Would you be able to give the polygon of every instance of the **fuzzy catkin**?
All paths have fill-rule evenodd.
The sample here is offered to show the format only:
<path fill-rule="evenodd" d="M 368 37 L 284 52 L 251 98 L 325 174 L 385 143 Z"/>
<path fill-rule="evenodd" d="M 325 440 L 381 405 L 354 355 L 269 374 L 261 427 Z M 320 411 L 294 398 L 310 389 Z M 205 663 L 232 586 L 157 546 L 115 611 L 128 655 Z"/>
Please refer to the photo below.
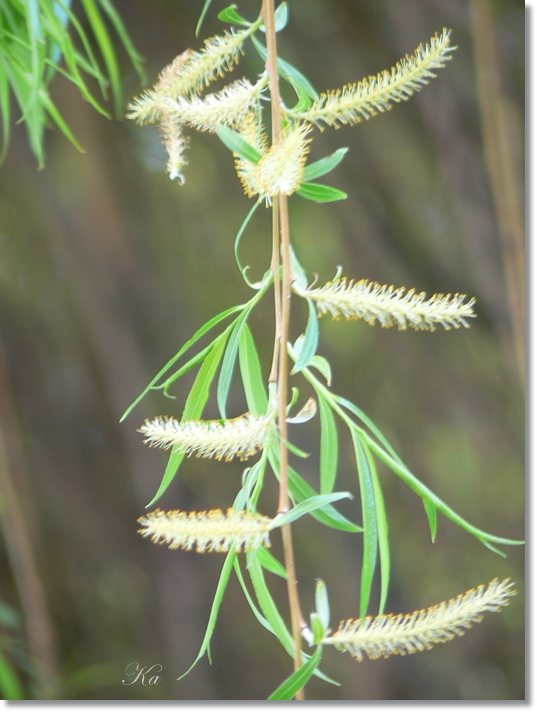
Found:
<path fill-rule="evenodd" d="M 482 585 L 446 602 L 409 614 L 389 615 L 353 620 L 342 621 L 336 633 L 324 639 L 321 644 L 335 646 L 339 649 L 350 652 L 358 661 L 362 661 L 364 654 L 373 659 L 397 654 L 404 655 L 430 649 L 434 644 L 447 642 L 457 636 L 463 635 L 473 624 L 481 621 L 483 613 L 487 611 L 499 611 L 501 607 L 508 605 L 510 597 L 516 594 L 512 583 L 508 578 L 501 582 L 495 579 L 489 584 L 487 589 Z"/>
<path fill-rule="evenodd" d="M 189 513 L 177 510 L 165 512 L 158 509 L 143 516 L 138 520 L 142 527 L 139 531 L 144 537 L 150 537 L 154 543 L 167 545 L 172 549 L 195 550 L 199 553 L 212 552 L 227 552 L 232 546 L 236 551 L 245 550 L 255 550 L 261 546 L 270 547 L 269 534 L 272 524 L 272 520 L 261 515 L 248 513 L 243 511 L 237 512 L 230 508 L 225 515 L 220 509 Z"/>
<path fill-rule="evenodd" d="M 466 295 L 436 294 L 427 300 L 424 292 L 418 293 L 413 289 L 407 290 L 403 287 L 397 288 L 363 280 L 356 282 L 343 278 L 328 283 L 319 289 L 302 289 L 295 283 L 293 288 L 299 295 L 314 301 L 320 315 L 329 313 L 335 318 L 342 316 L 348 319 L 362 318 L 372 326 L 376 321 L 386 328 L 397 325 L 400 330 L 405 330 L 408 326 L 417 330 L 434 330 L 436 324 L 441 324 L 447 331 L 451 328 L 470 327 L 466 319 L 476 317 L 473 308 L 475 299 L 465 302 Z"/>
<path fill-rule="evenodd" d="M 272 433 L 273 414 L 261 416 L 248 413 L 237 418 L 219 421 L 185 420 L 180 422 L 172 418 L 159 416 L 151 421 L 147 420 L 138 430 L 146 437 L 145 442 L 150 445 L 167 449 L 173 446 L 174 452 L 183 454 L 228 461 L 236 457 L 243 460 L 253 455 L 269 441 Z"/>
<path fill-rule="evenodd" d="M 441 35 L 435 34 L 429 44 L 419 46 L 412 56 L 407 56 L 401 60 L 389 71 L 384 71 L 343 88 L 322 93 L 309 109 L 298 114 L 301 120 L 308 121 L 317 125 L 321 122 L 334 127 L 343 124 L 356 124 L 377 114 L 390 109 L 393 102 L 405 101 L 415 92 L 420 90 L 435 75 L 432 70 L 443 67 L 450 58 L 449 53 L 456 48 L 449 46 L 450 31 L 444 29 Z"/>

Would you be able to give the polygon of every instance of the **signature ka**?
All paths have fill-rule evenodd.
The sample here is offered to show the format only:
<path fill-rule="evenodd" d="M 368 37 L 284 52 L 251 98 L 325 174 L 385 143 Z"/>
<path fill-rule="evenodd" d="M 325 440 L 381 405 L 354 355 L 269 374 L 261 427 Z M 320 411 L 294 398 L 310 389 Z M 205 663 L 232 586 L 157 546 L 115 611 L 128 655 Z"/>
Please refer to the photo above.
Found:
<path fill-rule="evenodd" d="M 139 681 L 145 686 L 152 685 L 158 685 L 160 681 L 159 673 L 162 671 L 162 665 L 156 664 L 149 667 L 147 666 L 142 667 L 138 663 L 134 662 L 126 666 L 125 674 L 132 679 L 130 681 L 122 680 L 122 685 L 131 685 Z"/>

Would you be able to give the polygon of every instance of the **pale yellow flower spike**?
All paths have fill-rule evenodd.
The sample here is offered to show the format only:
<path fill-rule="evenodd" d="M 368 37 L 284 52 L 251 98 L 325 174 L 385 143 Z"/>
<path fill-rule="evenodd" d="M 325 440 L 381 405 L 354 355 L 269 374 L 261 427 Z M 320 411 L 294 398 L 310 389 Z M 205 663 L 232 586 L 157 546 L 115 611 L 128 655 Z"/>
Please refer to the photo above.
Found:
<path fill-rule="evenodd" d="M 266 76 L 263 76 L 259 82 L 253 85 L 246 79 L 241 79 L 229 85 L 219 92 L 207 95 L 202 99 L 198 97 L 194 97 L 190 100 L 180 97 L 175 101 L 168 102 L 171 109 L 178 120 L 200 131 L 214 132 L 219 124 L 223 124 L 233 127 L 240 126 L 246 117 L 253 109 L 260 94 L 266 83 Z"/>
<path fill-rule="evenodd" d="M 266 135 L 260 122 L 258 111 L 250 111 L 244 118 L 241 123 L 237 127 L 238 132 L 244 140 L 257 150 L 260 154 L 264 154 L 268 147 L 268 140 Z M 258 165 L 248 160 L 241 158 L 235 155 L 235 165 L 236 171 L 241 181 L 244 190 L 248 197 L 254 197 L 257 193 L 257 177 Z"/>
<path fill-rule="evenodd" d="M 177 57 L 163 69 L 155 86 L 129 105 L 128 117 L 142 124 L 155 122 L 162 113 L 168 110 L 168 101 L 199 93 L 202 89 L 219 76 L 223 76 L 225 71 L 231 71 L 238 62 L 243 43 L 253 30 L 250 28 L 241 32 L 227 32 L 221 36 L 216 36 L 206 41 L 202 52 L 194 52 L 189 49 Z"/>
<path fill-rule="evenodd" d="M 183 135 L 182 130 L 182 125 L 172 113 L 162 115 L 159 124 L 159 132 L 161 137 L 161 141 L 165 148 L 168 155 L 167 165 L 166 169 L 171 179 L 177 178 L 182 186 L 185 180 L 181 170 L 188 164 L 184 154 L 188 145 L 188 138 Z"/>
<path fill-rule="evenodd" d="M 489 584 L 487 589 L 482 585 L 447 602 L 443 602 L 435 606 L 409 614 L 385 615 L 374 618 L 368 617 L 363 619 L 342 621 L 336 633 L 322 640 L 322 645 L 333 645 L 341 650 L 350 652 L 358 661 L 362 661 L 364 654 L 373 659 L 397 654 L 404 655 L 430 649 L 435 644 L 450 641 L 456 636 L 462 636 L 473 624 L 481 621 L 483 613 L 487 611 L 497 612 L 502 607 L 508 605 L 510 597 L 516 594 L 511 581 L 506 579 L 500 583 L 495 579 Z"/>
<path fill-rule="evenodd" d="M 473 308 L 476 299 L 464 302 L 466 295 L 436 294 L 426 301 L 425 291 L 417 294 L 413 288 L 407 291 L 402 287 L 396 289 L 392 286 L 381 285 L 364 280 L 355 283 L 344 278 L 327 284 L 319 289 L 301 289 L 295 282 L 292 287 L 296 293 L 314 301 L 320 315 L 330 312 L 335 319 L 341 315 L 348 319 L 362 318 L 372 326 L 376 320 L 385 328 L 397 325 L 400 330 L 405 330 L 409 326 L 417 330 L 435 330 L 435 324 L 439 323 L 446 329 L 463 327 L 470 328 L 466 319 L 476 317 Z"/>
<path fill-rule="evenodd" d="M 243 511 L 237 512 L 230 508 L 225 515 L 220 509 L 198 512 L 171 511 L 167 512 L 156 510 L 138 519 L 142 527 L 139 531 L 144 537 L 151 537 L 153 542 L 166 544 L 172 549 L 181 548 L 187 550 L 195 548 L 198 553 L 211 552 L 227 552 L 232 545 L 236 551 L 257 549 L 261 546 L 270 548 L 269 533 L 274 521 L 261 515 L 248 513 Z"/>
<path fill-rule="evenodd" d="M 413 56 L 407 56 L 401 60 L 389 71 L 385 70 L 380 73 L 339 89 L 321 94 L 308 110 L 295 115 L 301 119 L 318 125 L 321 121 L 336 128 L 339 124 L 354 124 L 391 108 L 391 102 L 398 102 L 406 100 L 414 93 L 427 84 L 429 79 L 436 76 L 432 70 L 443 67 L 450 58 L 449 54 L 456 48 L 449 45 L 450 31 L 444 29 L 441 35 L 435 34 L 429 44 L 419 46 L 415 51 Z"/>
<path fill-rule="evenodd" d="M 244 139 L 264 155 L 257 164 L 237 157 L 236 162 L 236 169 L 248 197 L 259 196 L 260 200 L 265 199 L 266 203 L 270 204 L 272 198 L 279 194 L 290 195 L 298 189 L 302 181 L 304 167 L 309 149 L 311 127 L 306 124 L 300 124 L 293 126 L 289 126 L 282 136 L 281 140 L 266 150 L 266 137 L 258 131 L 258 121 L 255 115 L 251 113 L 239 128 L 239 132 Z"/>
<path fill-rule="evenodd" d="M 235 457 L 243 460 L 253 455 L 270 441 L 273 434 L 272 424 L 274 420 L 275 414 L 260 416 L 248 413 L 238 418 L 218 421 L 187 420 L 180 422 L 172 418 L 158 417 L 151 421 L 146 421 L 139 430 L 146 437 L 145 442 L 150 445 L 167 449 L 173 447 L 174 452 L 182 454 L 228 461 Z"/>
<path fill-rule="evenodd" d="M 256 165 L 258 183 L 256 192 L 262 197 L 274 197 L 279 194 L 290 195 L 298 189 L 302 181 L 304 167 L 309 149 L 311 138 L 307 138 L 312 128 L 305 124 L 301 124 L 294 126 L 290 126 L 282 135 L 281 141 L 273 145 Z"/>

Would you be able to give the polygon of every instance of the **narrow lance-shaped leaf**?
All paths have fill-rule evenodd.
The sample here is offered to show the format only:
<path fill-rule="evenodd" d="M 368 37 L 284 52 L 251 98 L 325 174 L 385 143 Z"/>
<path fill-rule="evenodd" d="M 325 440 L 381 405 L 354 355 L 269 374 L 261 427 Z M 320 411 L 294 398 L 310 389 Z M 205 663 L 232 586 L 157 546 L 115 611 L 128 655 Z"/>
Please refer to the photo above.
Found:
<path fill-rule="evenodd" d="M 230 549 L 226 557 L 219 580 L 214 599 L 212 605 L 206 632 L 197 656 L 192 664 L 185 673 L 178 678 L 179 680 L 186 676 L 203 656 L 205 652 L 209 647 L 211 638 L 214 631 L 219 610 L 229 579 L 232 568 L 237 555 L 234 549 Z"/>
<path fill-rule="evenodd" d="M 240 565 L 240 561 L 237 557 L 234 562 L 234 568 L 240 585 L 247 601 L 255 617 L 262 626 L 271 633 L 275 634 L 271 626 L 258 609 L 249 592 L 244 579 Z M 263 551 L 267 550 L 262 547 Z"/>
<path fill-rule="evenodd" d="M 290 656 L 294 658 L 294 644 L 293 639 L 279 612 L 267 586 L 261 566 L 257 558 L 257 552 L 247 552 L 247 567 L 258 603 L 263 613 L 277 638 Z M 316 670 L 314 674 L 321 679 L 332 684 L 338 684 L 320 671 Z M 306 661 L 310 659 L 309 655 L 302 653 L 302 660 Z"/>
<path fill-rule="evenodd" d="M 435 542 L 437 529 L 437 512 L 436 508 L 432 502 L 426 498 L 422 499 L 424 507 L 427 517 L 430 529 L 431 535 L 431 539 L 433 543 Z"/>
<path fill-rule="evenodd" d="M 249 26 L 252 24 L 249 22 L 236 11 L 236 5 L 230 5 L 219 13 L 218 12 L 217 18 L 222 21 L 230 24 L 234 24 L 242 26 Z M 211 0 L 206 0 L 204 8 L 204 12 L 206 11 L 206 7 L 210 4 Z M 200 22 L 204 19 L 200 16 Z M 198 29 L 195 34 L 198 35 Z"/>
<path fill-rule="evenodd" d="M 306 166 L 304 170 L 303 177 L 303 182 L 309 182 L 330 172 L 340 163 L 348 151 L 348 148 L 340 148 L 330 155 Z"/>
<path fill-rule="evenodd" d="M 339 512 L 330 503 L 318 510 L 313 510 L 311 514 L 316 519 L 323 524 L 332 528 L 352 533 L 362 532 L 362 527 L 353 523 Z M 300 502 L 319 494 L 296 472 L 292 466 L 288 466 L 289 490 L 290 495 L 293 500 Z M 279 477 L 279 454 L 277 446 L 271 445 L 268 450 L 270 464 L 276 476 Z"/>
<path fill-rule="evenodd" d="M 376 566 L 378 546 L 378 531 L 376 507 L 370 469 L 365 450 L 359 435 L 353 427 L 351 433 L 354 447 L 358 473 L 361 498 L 363 523 L 363 558 L 361 575 L 360 600 L 360 618 L 366 615 L 370 597 L 373 578 Z"/>
<path fill-rule="evenodd" d="M 315 671 L 320 662 L 322 651 L 322 646 L 318 646 L 317 649 L 308 662 L 303 665 L 288 678 L 266 699 L 271 700 L 291 700 L 300 689 L 302 689 Z"/>
<path fill-rule="evenodd" d="M 263 414 L 267 412 L 268 400 L 262 375 L 259 357 L 249 328 L 246 323 L 240 335 L 239 350 L 239 359 L 240 369 L 249 411 L 254 414 Z"/>
<path fill-rule="evenodd" d="M 239 317 L 231 333 L 224 357 L 218 383 L 217 392 L 217 402 L 222 419 L 226 419 L 226 403 L 237 355 L 239 344 L 241 334 L 251 310 L 262 295 L 264 291 L 260 291 L 251 301 L 247 307 Z"/>
<path fill-rule="evenodd" d="M 103 57 L 108 73 L 114 101 L 116 115 L 120 117 L 123 113 L 124 108 L 122 94 L 120 74 L 117 60 L 110 37 L 102 18 L 96 3 L 94 0 L 82 0 L 82 3 Z"/>
<path fill-rule="evenodd" d="M 252 146 L 236 131 L 223 124 L 219 124 L 216 129 L 216 134 L 228 149 L 242 158 L 254 163 L 258 163 L 263 155 Z"/>
<path fill-rule="evenodd" d="M 173 358 L 169 360 L 167 364 L 162 368 L 143 391 L 127 409 L 121 418 L 119 422 L 123 421 L 150 390 L 154 388 L 160 379 L 179 359 L 191 346 L 213 327 L 228 316 L 244 309 L 248 305 L 244 304 L 225 310 L 208 321 L 185 343 Z"/>
<path fill-rule="evenodd" d="M 300 371 L 309 364 L 316 352 L 319 338 L 319 328 L 317 314 L 315 306 L 311 300 L 308 300 L 308 310 L 309 308 L 308 320 L 297 361 L 291 373 L 294 374 Z"/>
<path fill-rule="evenodd" d="M 221 359 L 226 340 L 225 335 L 221 335 L 204 361 L 198 373 L 188 397 L 183 411 L 182 420 L 196 419 L 200 417 L 208 397 L 210 387 Z M 172 451 L 161 483 L 155 495 L 146 507 L 152 506 L 163 494 L 175 476 L 185 455 Z"/>
<path fill-rule="evenodd" d="M 314 183 L 303 182 L 300 187 L 296 191 L 297 194 L 304 198 L 312 201 L 321 203 L 338 201 L 347 198 L 347 194 L 341 190 L 325 185 Z"/>
<path fill-rule="evenodd" d="M 323 494 L 332 492 L 334 487 L 337 473 L 338 457 L 338 434 L 334 416 L 331 408 L 325 399 L 318 393 L 321 432 L 320 439 L 320 492 Z"/>
<path fill-rule="evenodd" d="M 278 57 L 277 62 L 278 74 L 295 88 L 295 85 L 301 88 L 304 93 L 311 99 L 315 99 L 319 96 L 308 79 L 297 69 L 289 63 Z M 255 36 L 251 36 L 251 40 L 254 46 L 264 61 L 266 61 L 267 55 L 267 50 Z"/>
<path fill-rule="evenodd" d="M 374 459 L 369 449 L 366 449 L 366 454 L 369 466 L 375 502 L 377 520 L 381 583 L 380 590 L 379 615 L 383 615 L 389 588 L 391 565 L 390 556 L 389 540 L 388 536 L 389 532 L 388 523 L 383 496 Z"/>
<path fill-rule="evenodd" d="M 316 495 L 303 501 L 292 508 L 284 514 L 278 515 L 275 519 L 275 525 L 279 526 L 283 526 L 296 520 L 307 513 L 311 513 L 331 503 L 344 498 L 352 499 L 352 495 L 348 492 L 340 492 L 321 495 Z"/>

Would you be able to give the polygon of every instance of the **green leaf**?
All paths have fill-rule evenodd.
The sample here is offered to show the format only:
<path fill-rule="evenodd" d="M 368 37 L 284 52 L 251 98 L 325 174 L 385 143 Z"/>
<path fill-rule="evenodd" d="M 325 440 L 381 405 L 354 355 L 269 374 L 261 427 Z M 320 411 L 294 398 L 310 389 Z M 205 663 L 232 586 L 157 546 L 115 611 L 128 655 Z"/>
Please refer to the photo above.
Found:
<path fill-rule="evenodd" d="M 326 585 L 322 579 L 318 579 L 316 583 L 315 600 L 315 610 L 325 631 L 329 627 L 330 621 L 330 610 Z"/>
<path fill-rule="evenodd" d="M 268 404 L 268 400 L 262 375 L 260 362 L 256 348 L 249 328 L 246 323 L 240 335 L 239 350 L 239 363 L 248 409 L 253 414 L 261 415 L 267 412 Z"/>
<path fill-rule="evenodd" d="M 203 349 L 194 356 L 163 382 L 158 388 L 162 389 L 164 395 L 170 398 L 175 398 L 175 396 L 171 396 L 168 391 L 172 384 L 183 375 L 193 368 L 203 360 L 204 360 L 214 344 L 215 339 Z M 226 334 L 230 327 L 225 330 Z"/>
<path fill-rule="evenodd" d="M 215 626 L 219 610 L 229 579 L 234 562 L 236 558 L 236 553 L 234 549 L 230 549 L 226 557 L 222 570 L 213 602 L 205 635 L 202 642 L 200 649 L 196 658 L 192 664 L 185 673 L 178 678 L 179 680 L 186 676 L 203 656 L 209 645 Z"/>
<path fill-rule="evenodd" d="M 260 547 L 257 552 L 257 558 L 262 567 L 268 571 L 285 579 L 287 579 L 287 573 L 285 568 L 274 556 L 269 550 L 264 547 Z"/>
<path fill-rule="evenodd" d="M 241 333 L 252 307 L 247 307 L 237 320 L 235 326 L 233 327 L 225 353 L 219 378 L 217 390 L 217 402 L 220 414 L 222 419 L 226 419 L 226 404 L 235 365 Z"/>
<path fill-rule="evenodd" d="M 300 689 L 302 689 L 315 671 L 320 662 L 322 651 L 322 647 L 318 645 L 317 649 L 308 662 L 303 665 L 288 678 L 266 699 L 271 700 L 291 700 Z"/>
<path fill-rule="evenodd" d="M 259 611 L 246 586 L 240 565 L 239 559 L 235 557 L 234 569 L 246 599 L 251 609 L 259 623 L 271 633 L 274 634 L 273 630 L 269 623 Z M 266 551 L 264 547 L 260 547 L 259 552 Z"/>
<path fill-rule="evenodd" d="M 41 88 L 39 92 L 39 97 L 40 101 L 62 132 L 79 152 L 86 153 L 74 136 L 58 110 L 52 101 L 46 89 Z"/>
<path fill-rule="evenodd" d="M 436 538 L 437 528 L 437 511 L 435 507 L 429 499 L 423 498 L 423 503 L 427 517 L 430 529 L 432 543 L 434 543 Z"/>
<path fill-rule="evenodd" d="M 287 2 L 282 2 L 275 11 L 274 16 L 274 28 L 276 33 L 281 31 L 287 25 L 288 19 L 288 7 Z M 262 24 L 259 29 L 265 33 L 265 28 Z"/>
<path fill-rule="evenodd" d="M 203 22 L 207 12 L 211 4 L 212 0 L 205 0 L 204 4 L 197 23 L 195 31 L 195 36 L 197 37 L 201 28 Z"/>
<path fill-rule="evenodd" d="M 236 9 L 237 5 L 234 4 L 229 6 L 220 12 L 217 16 L 218 19 L 226 23 L 244 26 L 251 26 L 252 23 L 248 22 L 247 20 L 237 13 Z"/>
<path fill-rule="evenodd" d="M 315 495 L 301 502 L 284 514 L 277 515 L 274 521 L 276 526 L 280 527 L 288 524 L 298 519 L 307 513 L 311 513 L 331 503 L 344 498 L 352 499 L 352 495 L 348 492 L 338 492 L 329 494 Z"/>
<path fill-rule="evenodd" d="M 314 100 L 319 96 L 307 78 L 297 69 L 287 62 L 278 57 L 277 62 L 278 74 L 294 88 L 300 98 L 299 87 L 310 99 Z M 256 37 L 252 35 L 251 40 L 254 46 L 264 61 L 266 61 L 267 55 L 266 49 Z"/>
<path fill-rule="evenodd" d="M 378 531 L 375 500 L 369 464 L 361 438 L 355 428 L 350 428 L 354 447 L 359 479 L 362 508 L 363 528 L 364 528 L 363 557 L 361 576 L 360 607 L 360 619 L 366 616 L 370 597 L 373 578 L 375 572 L 378 548 Z"/>
<path fill-rule="evenodd" d="M 348 148 L 340 148 L 332 154 L 313 163 L 308 165 L 304 168 L 303 181 L 307 182 L 313 180 L 326 174 L 333 170 L 342 160 L 348 151 Z"/>
<path fill-rule="evenodd" d="M 181 420 L 196 419 L 200 417 L 209 395 L 209 389 L 221 359 L 227 335 L 223 333 L 215 342 L 213 347 L 205 359 L 197 375 L 186 402 Z M 184 454 L 172 451 L 162 480 L 157 492 L 146 507 L 152 506 L 164 493 L 175 476 L 184 457 Z"/>
<path fill-rule="evenodd" d="M 297 258 L 292 246 L 289 245 L 291 268 L 294 278 L 296 282 L 302 289 L 306 289 L 308 285 L 307 276 L 303 268 Z"/>
<path fill-rule="evenodd" d="M 321 203 L 338 201 L 347 198 L 347 194 L 340 190 L 332 187 L 320 184 L 314 183 L 303 182 L 296 191 L 297 194 L 304 198 L 312 201 Z"/>
<path fill-rule="evenodd" d="M 3 59 L 0 54 L 0 111 L 2 123 L 2 147 L 0 153 L 0 165 L 4 161 L 9 143 L 11 118 L 10 107 L 9 84 L 7 75 L 4 70 L 3 65 Z"/>
<path fill-rule="evenodd" d="M 116 116 L 121 119 L 124 109 L 124 104 L 121 85 L 121 80 L 119 68 L 111 40 L 100 13 L 95 0 L 81 0 L 87 17 L 98 45 L 107 69 L 113 96 Z"/>
<path fill-rule="evenodd" d="M 121 418 L 119 422 L 123 421 L 145 396 L 151 390 L 155 387 L 155 385 L 160 379 L 179 359 L 189 348 L 214 326 L 231 314 L 244 309 L 249 305 L 243 304 L 225 310 L 208 321 L 185 343 L 177 353 L 157 374 L 143 391 L 127 409 Z"/>
<path fill-rule="evenodd" d="M 16 672 L 7 658 L 0 654 L 0 690 L 3 696 L 2 699 L 7 700 L 24 700 L 25 698 L 23 689 Z"/>
<path fill-rule="evenodd" d="M 320 355 L 316 355 L 310 360 L 309 368 L 314 368 L 321 373 L 324 377 L 328 386 L 332 385 L 331 384 L 332 378 L 331 367 L 329 363 L 326 358 Z"/>
<path fill-rule="evenodd" d="M 332 528 L 351 533 L 355 533 L 363 531 L 361 527 L 353 523 L 344 516 L 330 504 L 329 504 L 320 509 L 312 511 L 311 515 L 321 523 Z M 318 494 L 291 466 L 288 466 L 289 490 L 290 496 L 296 501 L 300 502 Z M 279 477 L 279 455 L 277 446 L 272 445 L 268 450 L 269 460 L 272 468 L 277 477 Z"/>
<path fill-rule="evenodd" d="M 137 51 L 125 27 L 123 21 L 110 0 L 99 0 L 100 4 L 113 26 L 125 49 L 133 66 L 139 77 L 143 85 L 147 82 L 146 77 L 142 62 L 141 56 Z"/>
<path fill-rule="evenodd" d="M 335 419 L 330 406 L 326 400 L 318 393 L 321 434 L 320 437 L 320 492 L 323 494 L 332 492 L 334 487 L 337 473 L 338 457 L 338 434 Z"/>
<path fill-rule="evenodd" d="M 304 336 L 295 366 L 291 372 L 292 375 L 300 371 L 308 365 L 315 354 L 317 349 L 319 337 L 319 328 L 316 308 L 313 300 L 308 299 L 309 316 Z"/>
<path fill-rule="evenodd" d="M 247 570 L 250 576 L 256 597 L 259 605 L 274 634 L 291 658 L 294 658 L 294 644 L 293 639 L 286 625 L 281 616 L 266 584 L 262 568 L 258 559 L 258 555 L 260 548 L 256 552 L 246 552 L 247 564 Z M 339 684 L 329 678 L 317 669 L 314 674 L 318 677 L 332 684 Z M 302 652 L 302 660 L 307 661 L 311 657 Z"/>
<path fill-rule="evenodd" d="M 489 548 L 488 544 L 493 542 L 499 544 L 512 546 L 525 544 L 524 540 L 514 540 L 490 534 L 472 525 L 447 505 L 434 493 L 427 487 L 403 464 L 395 460 L 366 433 L 362 431 L 361 436 L 365 443 L 373 452 L 383 462 L 398 476 L 418 495 L 423 499 L 428 499 L 442 514 L 476 538 Z M 493 550 L 503 556 L 502 552 L 494 548 Z"/>
<path fill-rule="evenodd" d="M 250 576 L 256 597 L 259 605 L 274 634 L 288 654 L 293 658 L 294 650 L 293 639 L 285 624 L 267 587 L 261 565 L 256 555 L 256 552 L 247 552 L 247 570 Z"/>
<path fill-rule="evenodd" d="M 220 139 L 228 149 L 242 158 L 250 161 L 257 164 L 262 157 L 262 154 L 253 147 L 246 141 L 242 137 L 239 133 L 228 127 L 223 124 L 219 124 L 216 128 L 216 133 Z"/>
<path fill-rule="evenodd" d="M 373 421 L 356 405 L 344 398 L 335 395 L 335 401 L 342 406 L 357 416 L 371 431 L 379 441 L 386 449 L 395 460 L 401 464 L 403 464 L 402 460 Z"/>
<path fill-rule="evenodd" d="M 250 220 L 260 204 L 259 202 L 255 202 L 240 227 L 235 239 L 234 246 L 234 251 L 236 263 L 245 281 L 250 287 L 255 288 L 253 284 L 246 278 L 246 272 L 249 266 L 243 267 L 240 261 L 238 253 L 239 244 L 242 236 Z"/>
<path fill-rule="evenodd" d="M 383 496 L 374 459 L 369 449 L 366 449 L 374 496 L 378 531 L 379 556 L 380 564 L 380 594 L 379 611 L 378 615 L 383 615 L 388 594 L 391 568 L 389 541 L 389 528 Z"/>

